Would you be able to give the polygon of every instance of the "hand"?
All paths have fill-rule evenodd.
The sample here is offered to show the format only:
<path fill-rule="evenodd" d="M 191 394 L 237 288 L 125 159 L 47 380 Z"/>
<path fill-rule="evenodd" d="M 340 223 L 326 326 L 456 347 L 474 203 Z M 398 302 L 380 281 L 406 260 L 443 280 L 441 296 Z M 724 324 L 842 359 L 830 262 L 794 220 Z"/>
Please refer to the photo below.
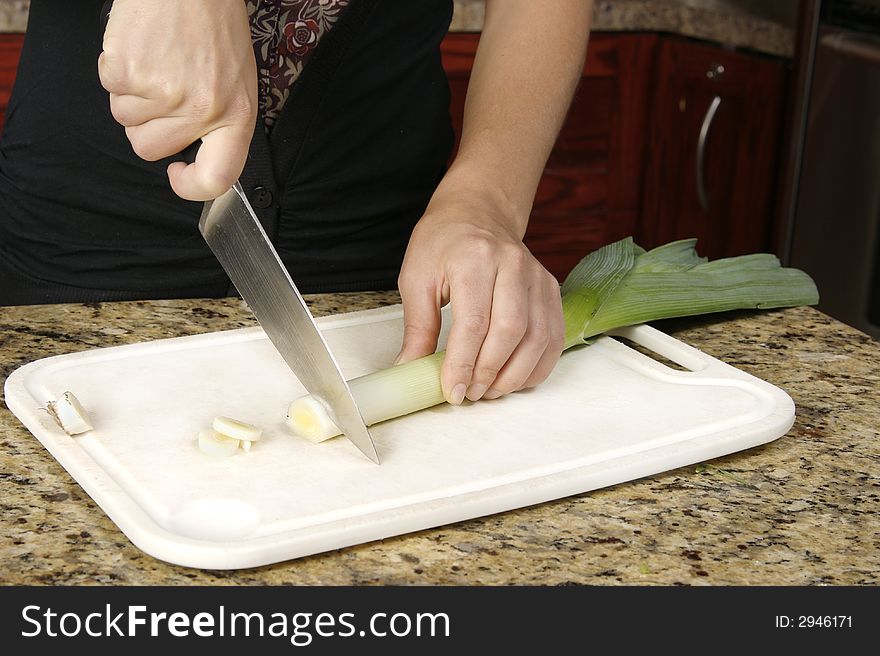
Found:
<path fill-rule="evenodd" d="M 115 119 L 123 126 L 136 154 L 145 160 L 153 161 L 176 154 L 201 138 L 202 142 L 194 165 L 176 162 L 168 167 L 169 182 L 176 194 L 188 200 L 208 200 L 218 196 L 230 188 L 243 169 L 255 124 L 257 108 L 257 77 L 246 8 L 243 0 L 116 0 L 110 15 L 98 64 L 101 83 L 110 95 L 110 108 Z"/>
<path fill-rule="evenodd" d="M 537 385 L 549 375 L 561 354 L 564 340 L 564 326 L 558 282 L 531 254 L 491 200 L 472 193 L 445 193 L 434 197 L 411 237 L 399 278 L 399 285 L 404 311 L 405 333 L 398 362 L 404 362 L 435 352 L 440 328 L 440 307 L 451 301 L 452 324 L 441 375 L 445 398 L 452 404 L 460 404 L 465 396 L 472 401 L 497 398 L 504 394 Z"/>

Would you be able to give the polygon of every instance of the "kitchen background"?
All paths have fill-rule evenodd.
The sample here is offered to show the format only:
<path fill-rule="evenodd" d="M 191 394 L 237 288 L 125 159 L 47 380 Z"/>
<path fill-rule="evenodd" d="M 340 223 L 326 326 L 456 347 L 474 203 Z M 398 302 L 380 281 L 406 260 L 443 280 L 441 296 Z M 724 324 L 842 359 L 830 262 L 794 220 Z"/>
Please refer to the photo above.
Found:
<path fill-rule="evenodd" d="M 630 234 L 645 248 L 683 237 L 698 237 L 700 254 L 714 258 L 751 252 L 776 252 L 785 263 L 803 267 L 816 278 L 823 300 L 820 309 L 871 334 L 880 337 L 880 286 L 878 282 L 880 202 L 880 29 L 880 0 L 851 1 L 783 0 L 770 3 L 751 0 L 597 0 L 590 46 L 579 89 L 540 185 L 526 242 L 538 258 L 561 279 L 584 253 Z M 453 124 L 460 130 L 465 92 L 484 17 L 483 0 L 457 0 L 452 26 L 443 46 L 444 65 L 451 80 Z M 8 101 L 27 18 L 28 0 L 0 0 L 0 122 Z M 810 103 L 813 92 L 822 91 L 821 100 Z"/>

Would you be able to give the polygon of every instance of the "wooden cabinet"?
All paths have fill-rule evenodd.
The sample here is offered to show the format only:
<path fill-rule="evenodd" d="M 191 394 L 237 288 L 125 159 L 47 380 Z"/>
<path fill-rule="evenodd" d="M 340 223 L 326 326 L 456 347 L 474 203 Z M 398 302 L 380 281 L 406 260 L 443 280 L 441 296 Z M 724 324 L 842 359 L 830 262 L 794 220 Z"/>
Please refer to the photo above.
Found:
<path fill-rule="evenodd" d="M 23 34 L 0 34 L 0 129 L 2 129 L 3 121 L 14 81 L 19 59 L 23 38 Z"/>
<path fill-rule="evenodd" d="M 568 115 L 539 186 L 525 242 L 540 261 L 560 280 L 587 253 L 609 242 L 636 233 L 643 183 L 643 154 L 647 143 L 648 105 L 647 91 L 650 87 L 652 59 L 659 37 L 648 34 L 594 34 L 591 38 L 582 78 Z M 443 44 L 444 65 L 449 76 L 452 95 L 451 111 L 456 134 L 460 136 L 466 87 L 479 38 L 479 34 L 449 34 Z"/>
<path fill-rule="evenodd" d="M 780 135 L 781 110 L 786 69 L 781 60 L 746 54 L 683 39 L 666 36 L 659 45 L 657 85 L 652 104 L 647 167 L 640 223 L 637 235 L 646 247 L 686 237 L 698 237 L 698 252 L 711 258 L 769 250 Z"/>

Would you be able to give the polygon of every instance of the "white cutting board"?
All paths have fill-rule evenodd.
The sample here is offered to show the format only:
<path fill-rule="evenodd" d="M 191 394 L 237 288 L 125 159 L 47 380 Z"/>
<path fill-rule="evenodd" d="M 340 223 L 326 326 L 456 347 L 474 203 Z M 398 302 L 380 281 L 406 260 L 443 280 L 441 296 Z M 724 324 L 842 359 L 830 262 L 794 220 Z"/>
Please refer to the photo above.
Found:
<path fill-rule="evenodd" d="M 459 407 L 443 405 L 371 428 L 382 464 L 376 467 L 341 437 L 316 445 L 290 435 L 283 422 L 287 404 L 304 391 L 259 327 L 86 351 L 43 359 L 21 367 L 5 381 L 6 401 L 11 410 L 139 548 L 158 558 L 186 566 L 221 569 L 258 566 L 559 498 L 646 476 L 762 444 L 784 435 L 793 423 L 794 404 L 786 393 L 649 327 L 641 326 L 618 332 L 691 370 L 676 371 L 610 337 L 565 353 L 549 379 L 535 390 Z M 398 306 L 317 320 L 347 378 L 390 365 L 402 338 L 402 311 Z M 218 460 L 199 451 L 195 435 L 221 413 L 264 426 L 264 438 L 249 452 Z M 96 430 L 73 438 L 62 433 L 43 407 L 69 389 L 87 408 Z"/>

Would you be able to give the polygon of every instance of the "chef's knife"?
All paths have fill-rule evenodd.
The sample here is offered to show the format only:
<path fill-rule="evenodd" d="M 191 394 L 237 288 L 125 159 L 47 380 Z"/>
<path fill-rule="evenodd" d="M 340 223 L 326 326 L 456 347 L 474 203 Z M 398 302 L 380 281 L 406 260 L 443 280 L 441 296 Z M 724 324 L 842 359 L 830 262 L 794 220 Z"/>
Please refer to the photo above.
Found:
<path fill-rule="evenodd" d="M 347 437 L 369 458 L 378 464 L 378 456 L 368 430 L 342 374 L 302 297 L 293 282 L 250 205 L 240 184 L 236 182 L 231 189 L 215 200 L 206 202 L 199 223 L 201 233 L 233 283 L 256 317 L 266 334 L 308 392 L 327 405 L 332 419 Z"/>
<path fill-rule="evenodd" d="M 240 184 L 236 182 L 231 189 L 216 199 L 205 203 L 199 223 L 199 229 L 209 246 L 273 344 L 306 390 L 326 406 L 332 419 L 349 440 L 372 461 L 379 464 L 378 456 L 372 439 L 349 388 L 340 370 L 303 299 L 261 225 Z M 188 163 L 194 162 L 200 143 L 196 142 L 177 157 Z M 107 0 L 103 5 L 100 18 L 102 31 L 106 26 L 113 0 Z"/>

